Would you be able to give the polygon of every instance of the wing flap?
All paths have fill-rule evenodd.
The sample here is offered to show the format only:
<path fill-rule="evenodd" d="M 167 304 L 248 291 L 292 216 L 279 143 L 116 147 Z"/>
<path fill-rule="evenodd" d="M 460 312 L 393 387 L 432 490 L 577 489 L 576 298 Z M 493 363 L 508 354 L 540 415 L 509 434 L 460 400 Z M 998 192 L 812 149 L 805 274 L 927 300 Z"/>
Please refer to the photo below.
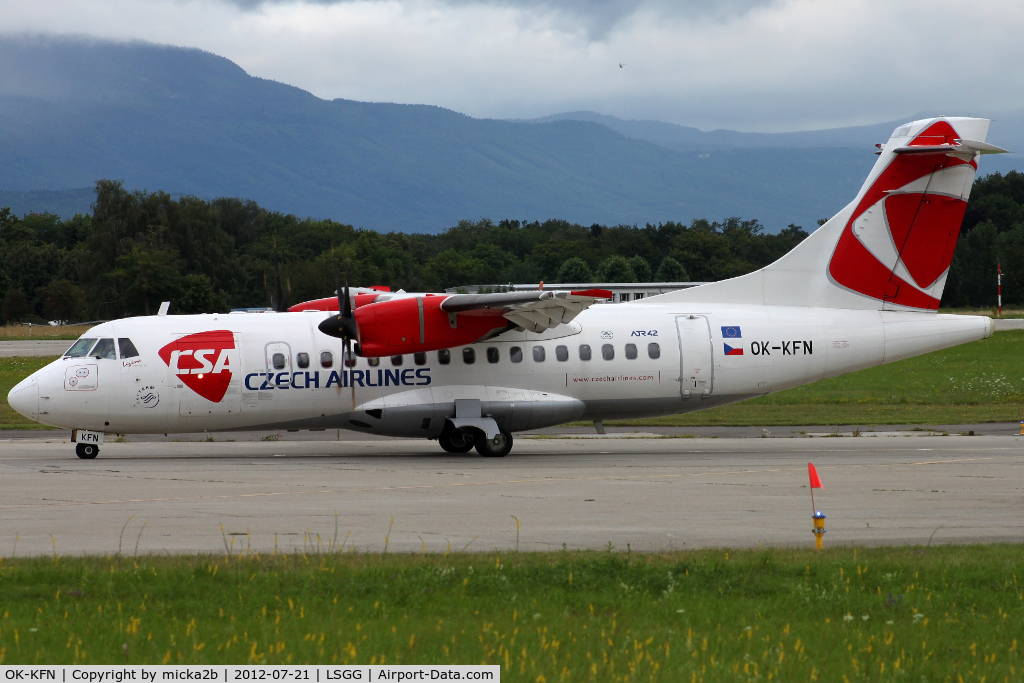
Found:
<path fill-rule="evenodd" d="M 595 289 L 582 291 L 558 291 L 544 290 L 487 294 L 458 294 L 448 297 L 441 305 L 441 310 L 450 313 L 465 313 L 481 310 L 504 310 L 504 317 L 520 329 L 539 333 L 562 324 L 570 322 L 582 311 L 599 301 L 612 298 L 612 291 Z"/>

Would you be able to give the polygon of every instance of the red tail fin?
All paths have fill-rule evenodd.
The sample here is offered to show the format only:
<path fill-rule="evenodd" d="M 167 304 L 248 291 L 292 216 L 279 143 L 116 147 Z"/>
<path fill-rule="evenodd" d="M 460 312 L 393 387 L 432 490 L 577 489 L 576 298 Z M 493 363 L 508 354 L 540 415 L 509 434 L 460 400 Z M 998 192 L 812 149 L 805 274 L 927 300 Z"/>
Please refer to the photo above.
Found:
<path fill-rule="evenodd" d="M 974 137 L 984 138 L 986 130 L 976 130 L 981 122 L 987 130 L 987 121 L 975 119 L 937 119 L 900 127 L 882 150 L 882 157 L 862 190 L 852 213 L 847 220 L 829 263 L 828 273 L 836 284 L 893 306 L 934 310 L 938 307 L 977 167 L 977 154 L 992 146 L 971 144 Z M 952 124 L 958 124 L 966 130 L 958 131 Z"/>

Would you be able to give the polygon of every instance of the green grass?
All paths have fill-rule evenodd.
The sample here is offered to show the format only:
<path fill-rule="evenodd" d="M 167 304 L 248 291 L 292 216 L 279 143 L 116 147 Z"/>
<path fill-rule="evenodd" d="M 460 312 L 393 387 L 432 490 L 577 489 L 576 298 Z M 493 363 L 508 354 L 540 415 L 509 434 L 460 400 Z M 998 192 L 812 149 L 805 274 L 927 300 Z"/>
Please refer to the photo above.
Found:
<path fill-rule="evenodd" d="M 37 325 L 30 327 L 26 325 L 2 325 L 0 329 L 0 341 L 52 340 L 74 340 L 78 338 L 95 325 L 75 325 L 59 326 Z"/>
<path fill-rule="evenodd" d="M 988 316 L 994 318 L 998 318 L 998 309 L 994 306 L 989 307 L 980 307 L 974 308 L 970 307 L 958 308 L 940 308 L 938 313 L 947 314 L 960 314 Z M 1015 306 L 1004 306 L 1002 313 L 1002 318 L 1011 318 L 1015 319 L 1024 317 L 1024 310 Z"/>
<path fill-rule="evenodd" d="M 1024 420 L 1024 330 L 996 332 L 988 339 L 845 375 L 717 409 L 660 418 L 609 422 L 608 425 L 664 426 L 759 425 L 928 424 L 948 424 Z"/>
<path fill-rule="evenodd" d="M 0 359 L 0 429 L 51 429 L 51 428 L 29 420 L 13 410 L 7 402 L 7 395 L 13 386 L 36 371 L 55 360 L 56 357 L 5 357 Z"/>
<path fill-rule="evenodd" d="M 503 553 L 440 556 L 346 554 L 267 556 L 174 556 L 7 559 L 0 562 L 0 663 L 281 663 L 500 664 L 504 681 L 855 681 L 868 680 L 987 681 L 1020 680 L 1024 642 L 1024 545 L 988 545 L 866 549 L 703 551 L 641 555 L 621 552 Z"/>

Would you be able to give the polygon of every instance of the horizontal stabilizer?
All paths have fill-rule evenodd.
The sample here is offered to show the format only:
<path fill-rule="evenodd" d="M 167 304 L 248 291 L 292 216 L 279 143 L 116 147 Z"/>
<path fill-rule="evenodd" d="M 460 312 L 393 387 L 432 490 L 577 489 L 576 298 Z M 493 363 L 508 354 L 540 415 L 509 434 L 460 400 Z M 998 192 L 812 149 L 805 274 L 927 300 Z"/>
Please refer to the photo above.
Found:
<path fill-rule="evenodd" d="M 988 143 L 971 140 L 961 140 L 957 143 L 953 144 L 906 146 L 899 147 L 892 150 L 894 154 L 901 155 L 910 154 L 914 155 L 931 154 L 965 155 L 969 160 L 975 153 L 982 154 L 992 154 L 1009 153 L 1007 150 Z"/>

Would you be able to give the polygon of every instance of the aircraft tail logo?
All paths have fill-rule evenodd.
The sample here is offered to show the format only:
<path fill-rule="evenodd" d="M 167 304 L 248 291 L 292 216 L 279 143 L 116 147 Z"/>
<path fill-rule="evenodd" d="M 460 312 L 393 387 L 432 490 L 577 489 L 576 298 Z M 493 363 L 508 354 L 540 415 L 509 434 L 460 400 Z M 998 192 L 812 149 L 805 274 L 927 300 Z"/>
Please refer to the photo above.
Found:
<path fill-rule="evenodd" d="M 990 122 L 985 118 L 939 117 L 911 122 L 896 129 L 885 144 L 878 144 L 878 159 L 855 198 L 795 248 L 765 268 L 741 276 L 655 296 L 652 301 L 806 306 L 859 310 L 897 310 L 936 311 L 943 292 L 980 155 L 1007 151 L 985 142 Z M 722 328 L 725 340 L 740 338 L 739 328 Z"/>
<path fill-rule="evenodd" d="M 158 353 L 160 357 L 183 383 L 200 396 L 216 404 L 223 399 L 232 378 L 232 370 L 238 363 L 237 354 L 233 353 L 236 348 L 233 333 L 229 330 L 218 330 L 192 334 L 180 338 L 164 346 Z"/>
<path fill-rule="evenodd" d="M 898 129 L 881 149 L 882 158 L 859 195 L 853 211 L 847 220 L 828 264 L 828 275 L 835 284 L 894 306 L 931 310 L 938 308 L 977 167 L 977 155 L 998 149 L 970 137 L 984 138 L 989 122 L 977 119 L 939 119 L 906 124 Z M 975 130 L 982 121 L 985 130 Z M 965 129 L 959 132 L 954 124 Z"/>

